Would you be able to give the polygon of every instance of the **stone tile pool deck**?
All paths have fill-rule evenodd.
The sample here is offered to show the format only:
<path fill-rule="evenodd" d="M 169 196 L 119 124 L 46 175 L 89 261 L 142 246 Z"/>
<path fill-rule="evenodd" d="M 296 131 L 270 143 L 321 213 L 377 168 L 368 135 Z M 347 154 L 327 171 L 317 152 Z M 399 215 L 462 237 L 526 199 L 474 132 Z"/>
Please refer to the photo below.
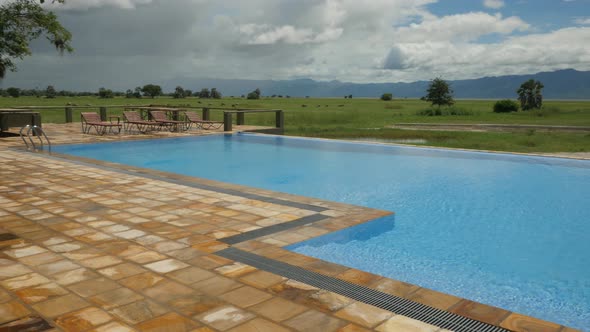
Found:
<path fill-rule="evenodd" d="M 254 254 L 447 311 L 515 331 L 542 331 L 565 332 L 573 329 L 474 302 L 291 252 L 281 247 L 387 215 L 391 212 L 325 201 L 185 176 L 63 156 L 30 153 L 13 149 L 24 145 L 18 137 L 0 139 L 0 331 L 95 331 L 434 331 L 446 330 L 354 300 L 344 296 L 222 257 L 220 253 L 230 248 Z M 45 129 L 54 142 L 87 142 L 151 137 L 144 135 L 114 136 L 81 135 L 79 125 L 46 125 Z M 153 137 L 187 134 L 159 133 Z"/>

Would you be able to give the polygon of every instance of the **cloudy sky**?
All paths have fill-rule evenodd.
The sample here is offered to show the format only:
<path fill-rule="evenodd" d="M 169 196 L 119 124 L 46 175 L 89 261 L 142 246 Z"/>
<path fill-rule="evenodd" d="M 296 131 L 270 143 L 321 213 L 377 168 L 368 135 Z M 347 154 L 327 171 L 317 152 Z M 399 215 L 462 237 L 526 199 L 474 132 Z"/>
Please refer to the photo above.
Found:
<path fill-rule="evenodd" d="M 51 83 L 62 89 L 91 90 L 104 86 L 122 90 L 146 83 L 157 83 L 182 77 L 197 78 L 283 79 L 306 78 L 355 82 L 408 82 L 441 76 L 447 80 L 511 74 L 526 74 L 568 68 L 590 71 L 590 0 L 286 0 L 67 0 L 65 5 L 54 4 L 46 6 L 56 12 L 62 22 L 73 34 L 74 53 L 60 56 L 43 39 L 33 44 L 34 55 L 19 63 L 19 72 L 8 74 L 1 86 L 43 87 Z"/>

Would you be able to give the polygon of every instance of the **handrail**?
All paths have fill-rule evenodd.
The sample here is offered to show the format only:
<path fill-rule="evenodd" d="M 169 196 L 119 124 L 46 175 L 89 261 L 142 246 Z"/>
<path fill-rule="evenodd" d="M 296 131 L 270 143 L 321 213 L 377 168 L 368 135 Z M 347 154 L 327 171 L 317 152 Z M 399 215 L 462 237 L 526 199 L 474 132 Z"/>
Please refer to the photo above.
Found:
<path fill-rule="evenodd" d="M 47 135 L 41 127 L 35 125 L 31 126 L 27 125 L 21 128 L 19 132 L 21 138 L 26 146 L 27 150 L 31 150 L 35 151 L 39 150 L 37 146 L 31 136 L 31 133 L 38 137 L 40 149 L 43 149 L 44 145 L 43 138 L 47 141 L 48 151 L 51 152 L 51 142 Z M 25 138 L 25 135 L 28 139 L 31 144 L 29 144 Z M 26 135 L 22 132 L 27 128 Z"/>

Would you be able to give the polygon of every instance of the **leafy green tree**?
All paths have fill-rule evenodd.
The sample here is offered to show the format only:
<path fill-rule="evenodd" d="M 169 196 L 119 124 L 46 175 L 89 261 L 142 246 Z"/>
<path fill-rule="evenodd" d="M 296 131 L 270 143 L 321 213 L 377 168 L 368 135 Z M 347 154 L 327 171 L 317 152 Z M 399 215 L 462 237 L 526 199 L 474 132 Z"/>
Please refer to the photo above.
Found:
<path fill-rule="evenodd" d="M 143 92 L 144 96 L 148 96 L 152 98 L 154 98 L 162 94 L 162 88 L 158 85 L 150 84 L 146 84 L 148 85 L 144 85 L 142 89 L 141 87 L 141 91 Z"/>
<path fill-rule="evenodd" d="M 222 94 L 218 91 L 217 90 L 216 88 L 212 88 L 211 90 L 210 97 L 214 99 L 220 99 L 222 98 Z"/>
<path fill-rule="evenodd" d="M 45 97 L 51 99 L 56 98 L 57 93 L 55 89 L 52 85 L 47 86 L 47 87 L 45 91 Z"/>
<path fill-rule="evenodd" d="M 134 96 L 133 90 L 129 89 L 127 89 L 125 93 L 125 98 L 133 98 Z"/>
<path fill-rule="evenodd" d="M 13 0 L 11 1 L 3 1 L 0 7 L 0 79 L 4 78 L 7 70 L 14 71 L 18 68 L 13 61 L 16 59 L 21 59 L 32 54 L 31 50 L 29 46 L 30 42 L 43 35 L 53 44 L 60 53 L 74 51 L 70 45 L 71 37 L 71 33 L 62 26 L 53 12 L 47 10 L 40 5 L 46 0 Z M 56 2 L 63 3 L 65 0 L 54 0 L 51 2 Z"/>
<path fill-rule="evenodd" d="M 207 88 L 203 88 L 198 95 L 201 98 L 206 99 L 211 97 L 210 94 L 209 89 Z"/>
<path fill-rule="evenodd" d="M 430 82 L 428 87 L 426 96 L 425 96 L 420 99 L 431 102 L 432 106 L 436 105 L 440 108 L 442 106 L 451 106 L 454 104 L 453 93 L 449 83 L 444 80 L 440 78 L 435 78 Z"/>
<path fill-rule="evenodd" d="M 185 91 L 181 86 L 177 86 L 175 89 L 174 93 L 172 94 L 173 98 L 178 99 L 185 98 Z"/>
<path fill-rule="evenodd" d="M 504 113 L 517 112 L 519 108 L 519 104 L 514 101 L 509 99 L 504 99 L 506 100 L 500 100 L 495 103 L 493 107 L 493 111 L 496 113 Z"/>
<path fill-rule="evenodd" d="M 542 94 L 542 90 L 544 86 L 541 82 L 537 80 L 530 79 L 522 84 L 517 91 L 519 101 L 523 110 L 538 109 L 542 108 L 542 101 L 543 99 Z"/>
<path fill-rule="evenodd" d="M 6 91 L 9 96 L 14 98 L 18 98 L 20 95 L 20 89 L 15 87 L 10 87 L 6 89 Z"/>
<path fill-rule="evenodd" d="M 391 101 L 393 99 L 393 95 L 390 93 L 386 93 L 382 94 L 382 95 L 380 99 L 384 101 Z"/>
<path fill-rule="evenodd" d="M 140 87 L 136 87 L 134 91 L 133 96 L 138 99 L 141 99 L 142 97 L 142 88 Z"/>
<path fill-rule="evenodd" d="M 191 97 L 193 94 L 192 90 L 188 89 L 184 90 L 184 96 L 187 97 Z"/>
<path fill-rule="evenodd" d="M 99 98 L 103 99 L 114 98 L 114 95 L 112 90 L 111 89 L 107 89 L 103 87 L 102 86 L 99 90 L 98 95 Z"/>
<path fill-rule="evenodd" d="M 261 92 L 259 88 L 258 88 L 253 91 L 249 93 L 248 92 L 247 99 L 260 99 L 261 95 Z"/>

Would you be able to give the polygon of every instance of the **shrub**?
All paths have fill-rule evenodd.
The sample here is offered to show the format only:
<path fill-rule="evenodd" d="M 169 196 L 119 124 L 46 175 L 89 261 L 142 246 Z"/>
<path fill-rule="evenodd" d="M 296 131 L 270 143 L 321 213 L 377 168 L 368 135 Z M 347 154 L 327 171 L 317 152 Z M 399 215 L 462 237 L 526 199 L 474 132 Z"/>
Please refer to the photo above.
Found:
<path fill-rule="evenodd" d="M 450 107 L 448 108 L 432 108 L 419 111 L 416 114 L 420 116 L 469 116 L 474 115 L 473 111 L 455 107 Z"/>
<path fill-rule="evenodd" d="M 380 99 L 384 101 L 391 101 L 393 99 L 393 95 L 390 93 L 386 93 L 382 94 L 382 95 Z"/>
<path fill-rule="evenodd" d="M 512 100 L 507 99 L 505 100 L 501 100 L 496 102 L 493 107 L 493 111 L 496 113 L 505 113 L 516 112 L 520 109 L 518 103 Z"/>

